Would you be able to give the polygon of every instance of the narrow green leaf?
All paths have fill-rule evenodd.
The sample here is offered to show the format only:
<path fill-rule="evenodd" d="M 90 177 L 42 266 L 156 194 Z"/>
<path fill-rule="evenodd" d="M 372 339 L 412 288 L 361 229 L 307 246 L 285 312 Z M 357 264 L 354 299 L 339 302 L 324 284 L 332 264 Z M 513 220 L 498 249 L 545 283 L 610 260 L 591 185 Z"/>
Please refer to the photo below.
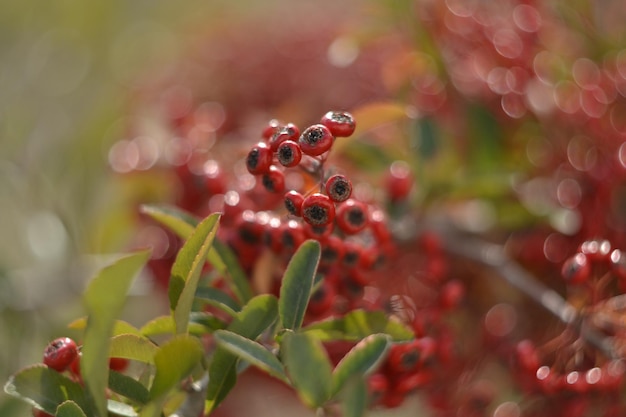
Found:
<path fill-rule="evenodd" d="M 140 331 L 135 327 L 129 323 L 122 320 L 116 320 L 111 334 L 112 336 L 116 336 L 122 334 L 130 334 L 141 335 Z M 87 317 L 82 317 L 71 322 L 68 326 L 68 328 L 79 330 L 84 330 L 87 325 Z"/>
<path fill-rule="evenodd" d="M 107 408 L 110 414 L 111 414 L 123 417 L 137 417 L 138 414 L 133 407 L 127 404 L 118 401 L 112 400 L 107 400 Z"/>
<path fill-rule="evenodd" d="M 235 316 L 241 309 L 240 305 L 231 297 L 224 292 L 216 288 L 208 287 L 201 287 L 196 290 L 196 298 L 203 302 L 220 309 L 231 316 Z"/>
<path fill-rule="evenodd" d="M 390 337 L 385 334 L 375 334 L 365 338 L 355 345 L 341 360 L 334 369 L 332 376 L 332 395 L 339 393 L 350 378 L 357 376 L 363 376 L 368 374 L 376 368 L 384 358 L 390 346 Z"/>
<path fill-rule="evenodd" d="M 226 278 L 234 293 L 243 304 L 252 298 L 253 293 L 246 276 L 237 259 L 230 249 L 220 241 L 216 239 L 208 254 L 208 260 L 216 269 L 220 274 Z M 187 239 L 191 234 L 199 222 L 194 216 L 178 208 L 170 206 L 164 206 L 144 205 L 141 210 L 158 222 L 167 227 L 183 239 Z"/>
<path fill-rule="evenodd" d="M 147 261 L 149 257 L 149 251 L 142 251 L 122 257 L 111 265 L 103 269 L 90 283 L 84 295 L 84 303 L 89 316 L 83 342 L 81 364 L 81 373 L 96 408 L 97 414 L 101 416 L 106 416 L 106 390 L 108 379 L 108 357 L 110 342 L 110 337 L 115 325 L 116 318 L 121 311 L 125 301 L 127 293 L 133 279 Z"/>
<path fill-rule="evenodd" d="M 140 332 L 143 336 L 150 337 L 160 335 L 175 334 L 176 329 L 174 319 L 169 315 L 167 316 L 159 316 L 145 324 L 140 330 Z M 212 329 L 211 327 L 207 327 L 197 321 L 194 321 L 195 314 L 191 314 L 190 319 L 191 321 L 188 327 L 189 334 L 200 335 L 210 333 Z M 222 328 L 218 326 L 217 328 Z"/>
<path fill-rule="evenodd" d="M 149 393 L 146 387 L 135 379 L 119 372 L 111 371 L 109 375 L 109 388 L 114 392 L 140 404 L 144 404 L 148 402 L 149 398 Z"/>
<path fill-rule="evenodd" d="M 87 417 L 83 410 L 74 401 L 68 400 L 59 405 L 56 411 L 55 417 Z"/>
<path fill-rule="evenodd" d="M 54 415 L 59 405 L 69 400 L 74 401 L 81 409 L 89 411 L 91 409 L 85 393 L 82 386 L 62 374 L 47 367 L 42 365 L 36 365 L 23 369 L 10 377 L 4 388 L 5 392 L 10 395 L 21 399 L 27 402 L 33 406 L 43 410 L 49 414 Z"/>
<path fill-rule="evenodd" d="M 187 335 L 178 335 L 165 343 L 160 347 L 155 356 L 156 374 L 150 390 L 150 398 L 153 399 L 163 396 L 175 387 L 185 378 L 190 375 L 194 368 L 200 364 L 203 358 L 203 347 L 199 340 L 195 337 Z"/>
<path fill-rule="evenodd" d="M 277 378 L 281 379 L 284 382 L 288 382 L 282 363 L 277 359 L 275 355 L 262 345 L 254 341 L 227 330 L 219 330 L 214 333 L 215 340 L 217 341 L 218 345 L 242 359 Z"/>
<path fill-rule="evenodd" d="M 264 294 L 252 298 L 237 315 L 228 327 L 227 330 L 252 340 L 255 340 L 278 319 L 278 303 L 274 295 Z M 237 363 L 238 357 L 222 347 L 218 347 L 215 351 L 209 369 L 209 383 L 207 389 L 206 413 L 210 413 L 223 400 L 233 387 L 237 378 Z"/>
<path fill-rule="evenodd" d="M 302 401 L 311 408 L 318 408 L 331 398 L 331 384 L 332 370 L 330 361 L 320 341 L 314 338 L 311 334 L 286 332 L 281 341 L 281 355 L 289 376 Z"/>
<path fill-rule="evenodd" d="M 307 306 L 309 301 L 318 265 L 320 258 L 321 250 L 319 242 L 312 240 L 308 240 L 301 245 L 291 259 L 286 269 L 282 279 L 279 301 L 279 314 L 283 328 L 288 329 L 295 330 L 299 329 L 302 324 Z"/>
<path fill-rule="evenodd" d="M 132 334 L 122 334 L 112 338 L 109 353 L 109 357 L 122 358 L 129 359 L 151 364 L 154 363 L 154 357 L 158 349 L 158 347 L 151 341 L 145 337 Z"/>
<path fill-rule="evenodd" d="M 318 338 L 323 341 L 337 340 L 358 341 L 372 334 L 379 333 L 384 333 L 390 336 L 393 341 L 407 341 L 412 339 L 414 335 L 411 329 L 393 317 L 389 317 L 382 311 L 353 310 L 340 317 L 332 318 L 311 324 L 302 329 L 303 331 L 312 333 Z"/>
<path fill-rule="evenodd" d="M 172 269 L 169 286 L 169 294 L 170 305 L 176 326 L 176 333 L 186 333 L 188 329 L 189 317 L 194 297 L 203 267 L 206 261 L 207 255 L 216 233 L 220 214 L 212 214 L 200 223 L 185 243 L 178 253 Z"/>
<path fill-rule="evenodd" d="M 353 377 L 345 386 L 342 392 L 342 401 L 343 417 L 364 417 L 367 409 L 368 397 L 367 384 L 365 378 L 361 377 Z"/>

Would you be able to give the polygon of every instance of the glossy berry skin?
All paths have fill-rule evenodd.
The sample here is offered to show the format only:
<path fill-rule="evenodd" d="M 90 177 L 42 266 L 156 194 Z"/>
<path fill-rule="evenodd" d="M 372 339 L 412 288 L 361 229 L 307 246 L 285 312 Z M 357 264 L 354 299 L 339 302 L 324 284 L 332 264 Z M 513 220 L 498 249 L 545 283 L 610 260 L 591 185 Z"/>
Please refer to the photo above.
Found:
<path fill-rule="evenodd" d="M 352 184 L 350 180 L 343 175 L 337 174 L 332 176 L 326 181 L 325 186 L 326 192 L 331 200 L 337 203 L 346 201 L 351 196 L 352 192 Z"/>
<path fill-rule="evenodd" d="M 71 338 L 63 337 L 54 340 L 48 344 L 44 352 L 43 363 L 50 368 L 60 372 L 65 371 L 77 357 L 79 352 L 76 343 Z"/>
<path fill-rule="evenodd" d="M 269 140 L 274 134 L 280 130 L 282 125 L 280 121 L 276 119 L 271 119 L 268 123 L 262 132 L 262 137 L 265 139 Z"/>
<path fill-rule="evenodd" d="M 331 148 L 334 141 L 334 137 L 330 131 L 326 126 L 319 124 L 308 127 L 300 136 L 298 141 L 303 153 L 312 156 L 318 156 L 329 150 Z"/>
<path fill-rule="evenodd" d="M 366 205 L 358 200 L 349 199 L 338 207 L 336 211 L 336 224 L 345 234 L 355 234 L 363 230 L 368 224 L 369 219 Z"/>
<path fill-rule="evenodd" d="M 328 111 L 321 119 L 320 123 L 326 126 L 335 137 L 349 137 L 354 133 L 356 126 L 354 119 L 350 113 L 337 111 Z"/>
<path fill-rule="evenodd" d="M 286 140 L 279 145 L 277 149 L 277 156 L 278 162 L 282 165 L 286 167 L 293 167 L 297 166 L 300 162 L 302 158 L 302 151 L 299 145 L 295 142 L 290 140 Z"/>
<path fill-rule="evenodd" d="M 298 127 L 292 123 L 288 123 L 288 124 L 279 128 L 275 132 L 268 140 L 270 147 L 275 152 L 283 142 L 288 140 L 293 141 L 297 141 L 300 135 L 300 131 Z"/>
<path fill-rule="evenodd" d="M 586 282 L 589 278 L 591 274 L 591 263 L 587 256 L 583 253 L 578 253 L 571 257 L 564 262 L 561 272 L 562 276 L 567 283 L 572 284 L 580 284 Z"/>
<path fill-rule="evenodd" d="M 300 193 L 294 190 L 291 190 L 285 194 L 284 199 L 284 203 L 286 208 L 289 213 L 295 216 L 300 217 L 302 214 L 302 205 L 304 201 L 304 196 Z"/>
<path fill-rule="evenodd" d="M 284 173 L 275 166 L 271 165 L 266 173 L 262 174 L 262 183 L 266 190 L 272 193 L 283 193 L 285 190 L 285 180 Z"/>
<path fill-rule="evenodd" d="M 254 175 L 260 175 L 268 172 L 273 160 L 273 154 L 270 148 L 267 144 L 261 142 L 254 146 L 249 152 L 246 158 L 246 167 L 249 172 Z"/>
<path fill-rule="evenodd" d="M 329 224 L 335 219 L 335 206 L 328 196 L 320 193 L 314 193 L 305 198 L 302 204 L 302 217 L 307 223 L 313 226 L 324 226 Z"/>

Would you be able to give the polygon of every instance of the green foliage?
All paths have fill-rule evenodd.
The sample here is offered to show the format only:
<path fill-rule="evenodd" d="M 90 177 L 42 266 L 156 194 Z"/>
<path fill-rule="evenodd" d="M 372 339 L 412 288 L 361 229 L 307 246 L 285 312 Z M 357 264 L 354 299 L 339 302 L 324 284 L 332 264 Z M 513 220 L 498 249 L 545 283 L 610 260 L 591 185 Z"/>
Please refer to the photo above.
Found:
<path fill-rule="evenodd" d="M 87 417 L 84 412 L 74 401 L 68 400 L 59 405 L 56 411 L 55 417 Z"/>

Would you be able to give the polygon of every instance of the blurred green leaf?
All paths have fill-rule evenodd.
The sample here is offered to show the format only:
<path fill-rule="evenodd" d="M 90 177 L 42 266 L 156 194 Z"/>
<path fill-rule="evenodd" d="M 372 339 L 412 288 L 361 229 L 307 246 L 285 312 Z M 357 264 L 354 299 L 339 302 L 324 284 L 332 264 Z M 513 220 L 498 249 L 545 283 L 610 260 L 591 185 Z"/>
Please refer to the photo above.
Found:
<path fill-rule="evenodd" d="M 112 414 L 124 417 L 137 417 L 138 414 L 133 407 L 127 404 L 117 401 L 108 399 L 107 403 L 107 407 L 108 411 Z"/>
<path fill-rule="evenodd" d="M 323 341 L 337 340 L 358 341 L 370 335 L 377 333 L 383 333 L 388 335 L 395 341 L 406 341 L 411 340 L 414 336 L 412 330 L 392 317 L 388 317 L 383 311 L 375 311 L 353 310 L 340 317 L 336 317 L 313 323 L 301 329 L 306 332 L 310 332 Z"/>
<path fill-rule="evenodd" d="M 321 253 L 321 248 L 319 242 L 312 240 L 308 240 L 301 245 L 291 259 L 284 273 L 280 290 L 279 305 L 279 314 L 283 328 L 287 329 L 296 330 L 301 327 L 310 297 Z"/>
<path fill-rule="evenodd" d="M 363 417 L 366 413 L 368 401 L 368 396 L 367 383 L 364 377 L 352 377 L 345 385 L 342 391 L 342 403 L 343 417 Z"/>
<path fill-rule="evenodd" d="M 84 301 L 88 314 L 88 320 L 82 348 L 81 367 L 81 373 L 86 385 L 95 404 L 97 414 L 102 416 L 106 415 L 106 391 L 109 370 L 108 363 L 110 343 L 110 337 L 115 325 L 115 319 L 121 311 L 125 301 L 128 290 L 134 277 L 148 260 L 150 252 L 142 251 L 121 258 L 111 265 L 103 269 L 90 283 L 84 295 Z"/>
<path fill-rule="evenodd" d="M 178 385 L 183 379 L 190 375 L 193 370 L 200 364 L 203 358 L 204 352 L 202 345 L 197 337 L 182 334 L 174 337 L 166 342 L 160 347 L 155 356 L 156 373 L 150 391 L 150 399 L 156 399 L 163 396 Z"/>
<path fill-rule="evenodd" d="M 143 336 L 150 337 L 160 335 L 175 334 L 175 323 L 173 317 L 169 315 L 167 316 L 159 316 L 145 324 L 140 330 L 140 331 Z M 190 334 L 198 335 L 205 334 L 211 331 L 211 328 L 204 325 L 198 322 L 196 314 L 191 314 L 190 319 L 191 321 L 188 327 L 188 330 Z M 222 326 L 218 326 L 215 328 L 222 328 Z"/>
<path fill-rule="evenodd" d="M 275 355 L 262 345 L 254 341 L 227 330 L 219 330 L 214 333 L 215 340 L 217 341 L 218 345 L 242 359 L 264 371 L 288 383 L 288 380 L 284 372 L 284 368 L 281 362 L 277 359 Z"/>
<path fill-rule="evenodd" d="M 385 334 L 373 334 L 365 338 L 358 343 L 342 358 L 333 371 L 332 378 L 332 395 L 338 394 L 342 389 L 348 380 L 356 376 L 361 376 L 366 375 L 376 368 L 384 358 L 390 346 L 390 337 Z"/>
<path fill-rule="evenodd" d="M 212 214 L 201 222 L 187 240 L 178 253 L 172 269 L 169 285 L 169 294 L 170 306 L 174 319 L 177 333 L 186 333 L 188 329 L 189 317 L 198 283 L 210 248 L 218 228 L 219 214 Z"/>
<path fill-rule="evenodd" d="M 55 417 L 87 417 L 82 409 L 74 401 L 68 400 L 59 405 L 56 411 Z"/>
<path fill-rule="evenodd" d="M 289 331 L 283 334 L 281 342 L 281 357 L 289 376 L 299 396 L 306 405 L 312 408 L 318 408 L 331 398 L 331 392 L 332 370 L 330 361 L 320 341 L 311 334 L 307 333 L 296 333 Z"/>
<path fill-rule="evenodd" d="M 112 338 L 109 353 L 109 357 L 122 358 L 129 359 L 151 364 L 154 363 L 154 357 L 158 349 L 156 345 L 144 336 L 139 336 L 132 334 L 122 334 Z"/>
<path fill-rule="evenodd" d="M 247 303 L 253 296 L 253 292 L 251 288 L 246 274 L 240 265 L 238 259 L 230 248 L 221 241 L 215 241 L 214 248 L 225 267 L 222 271 L 216 265 L 216 267 L 226 278 L 233 292 L 241 303 Z"/>
<path fill-rule="evenodd" d="M 42 409 L 49 414 L 54 415 L 59 405 L 69 400 L 74 401 L 82 410 L 87 410 L 90 415 L 92 414 L 91 410 L 90 403 L 81 385 L 71 380 L 62 374 L 43 365 L 35 365 L 24 369 L 11 376 L 4 387 L 6 393 L 15 397 L 21 398 L 35 407 Z"/>
<path fill-rule="evenodd" d="M 212 287 L 201 287 L 196 290 L 195 297 L 201 301 L 217 308 L 232 316 L 236 316 L 237 312 L 241 310 L 241 306 L 231 297 L 223 291 Z"/>
<path fill-rule="evenodd" d="M 227 329 L 248 339 L 255 340 L 278 319 L 278 301 L 273 295 L 265 294 L 252 298 L 237 315 Z M 237 366 L 238 357 L 222 347 L 218 347 L 215 351 L 209 367 L 209 383 L 207 389 L 206 413 L 209 413 L 219 405 L 234 386 L 237 378 Z"/>
<path fill-rule="evenodd" d="M 111 334 L 112 336 L 116 336 L 122 334 L 132 334 L 139 335 L 141 334 L 139 330 L 131 324 L 121 320 L 116 320 Z M 87 325 L 87 317 L 83 317 L 75 320 L 69 324 L 68 323 L 68 328 L 72 329 L 81 330 L 85 329 Z"/>
<path fill-rule="evenodd" d="M 115 371 L 110 371 L 108 388 L 114 392 L 140 404 L 144 404 L 148 402 L 150 397 L 148 390 L 146 387 L 135 379 L 131 377 Z"/>

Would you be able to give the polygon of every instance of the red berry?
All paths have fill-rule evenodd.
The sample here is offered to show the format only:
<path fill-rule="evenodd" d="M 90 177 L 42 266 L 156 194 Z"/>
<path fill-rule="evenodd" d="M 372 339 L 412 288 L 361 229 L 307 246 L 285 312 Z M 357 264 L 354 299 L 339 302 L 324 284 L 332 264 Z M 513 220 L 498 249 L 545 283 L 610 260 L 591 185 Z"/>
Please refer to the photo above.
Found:
<path fill-rule="evenodd" d="M 117 358 L 113 357 L 109 359 L 109 369 L 114 370 L 112 371 L 123 372 L 127 368 L 129 364 L 129 360 L 125 358 Z"/>
<path fill-rule="evenodd" d="M 344 247 L 342 239 L 335 235 L 329 235 L 324 241 L 322 245 L 320 263 L 326 265 L 333 264 L 342 260 L 344 253 Z"/>
<path fill-rule="evenodd" d="M 346 234 L 354 234 L 359 232 L 365 228 L 368 224 L 369 219 L 368 215 L 367 206 L 361 202 L 353 199 L 349 199 L 338 207 L 336 214 L 336 222 L 338 227 Z"/>
<path fill-rule="evenodd" d="M 249 152 L 246 158 L 246 167 L 249 172 L 254 175 L 259 175 L 268 172 L 271 165 L 272 164 L 273 154 L 271 150 L 267 144 L 261 142 L 254 146 Z"/>
<path fill-rule="evenodd" d="M 271 149 L 274 151 L 278 150 L 279 145 L 288 140 L 293 141 L 297 141 L 300 135 L 300 132 L 297 126 L 292 123 L 288 123 L 288 124 L 276 130 L 272 136 L 268 140 Z"/>
<path fill-rule="evenodd" d="M 414 182 L 412 173 L 408 164 L 403 161 L 396 161 L 391 164 L 386 182 L 387 192 L 391 201 L 396 202 L 404 200 L 409 196 Z"/>
<path fill-rule="evenodd" d="M 324 226 L 329 224 L 334 220 L 335 214 L 335 208 L 333 203 L 328 196 L 320 193 L 314 193 L 305 198 L 302 204 L 302 217 L 307 223 L 313 226 Z"/>
<path fill-rule="evenodd" d="M 350 113 L 337 111 L 329 111 L 321 118 L 321 124 L 325 125 L 331 132 L 334 137 L 350 137 L 354 132 L 356 125 L 354 119 Z"/>
<path fill-rule="evenodd" d="M 611 248 L 611 243 L 607 240 L 590 240 L 582 243 L 580 248 L 580 252 L 586 255 L 587 258 L 591 261 L 605 261 L 610 258 Z"/>
<path fill-rule="evenodd" d="M 317 156 L 322 154 L 330 149 L 334 141 L 334 137 L 330 131 L 326 126 L 319 124 L 308 127 L 300 136 L 298 142 L 303 152 L 308 155 Z"/>
<path fill-rule="evenodd" d="M 33 407 L 32 412 L 33 417 L 53 417 L 55 416 L 44 411 L 39 409 L 34 408 Z"/>
<path fill-rule="evenodd" d="M 407 372 L 414 371 L 418 366 L 420 359 L 420 355 L 416 344 L 416 340 L 406 343 L 392 345 L 388 359 L 388 363 L 392 371 L 397 372 Z"/>
<path fill-rule="evenodd" d="M 344 244 L 344 251 L 343 264 L 350 267 L 358 265 L 360 261 L 362 254 L 363 249 L 361 244 L 351 241 L 345 241 Z"/>
<path fill-rule="evenodd" d="M 325 186 L 326 192 L 330 199 L 335 202 L 343 202 L 347 200 L 351 195 L 352 191 L 352 182 L 343 175 L 337 174 L 332 176 L 326 181 Z"/>
<path fill-rule="evenodd" d="M 303 195 L 296 191 L 292 190 L 285 194 L 284 201 L 285 206 L 288 212 L 293 215 L 300 217 L 302 213 L 302 206 L 304 199 Z"/>
<path fill-rule="evenodd" d="M 368 388 L 368 392 L 371 404 L 377 404 L 389 388 L 389 384 L 387 376 L 384 374 L 379 372 L 373 374 L 369 377 L 367 382 Z"/>
<path fill-rule="evenodd" d="M 283 172 L 275 166 L 271 165 L 266 173 L 262 174 L 262 183 L 266 190 L 272 193 L 283 193 L 285 189 L 285 177 Z"/>
<path fill-rule="evenodd" d="M 262 137 L 269 140 L 281 127 L 282 125 L 279 120 L 275 119 L 273 119 L 268 122 L 267 126 L 263 129 L 262 133 Z"/>
<path fill-rule="evenodd" d="M 304 225 L 305 235 L 309 238 L 321 241 L 325 239 L 333 233 L 334 227 L 334 223 L 330 223 L 323 225 L 312 225 L 305 221 Z"/>
<path fill-rule="evenodd" d="M 312 294 L 307 308 L 308 312 L 316 316 L 319 316 L 329 312 L 333 305 L 336 298 L 336 292 L 334 287 L 331 282 L 324 279 L 318 289 Z"/>
<path fill-rule="evenodd" d="M 280 164 L 286 167 L 292 167 L 297 166 L 300 162 L 302 158 L 302 151 L 299 145 L 295 142 L 290 140 L 286 140 L 279 145 L 277 149 L 277 158 Z"/>
<path fill-rule="evenodd" d="M 66 370 L 76 358 L 78 355 L 78 349 L 76 343 L 71 339 L 67 337 L 61 337 L 50 342 L 44 351 L 43 363 L 48 366 L 48 367 L 57 371 L 62 372 Z"/>
<path fill-rule="evenodd" d="M 591 265 L 587 256 L 583 253 L 578 253 L 566 260 L 562 267 L 561 273 L 566 282 L 572 284 L 579 284 L 588 280 L 591 274 Z"/>
<path fill-rule="evenodd" d="M 281 224 L 280 231 L 280 238 L 281 246 L 287 250 L 294 251 L 303 243 L 306 238 L 305 233 L 302 226 L 300 222 L 294 220 L 290 220 L 286 222 Z"/>

